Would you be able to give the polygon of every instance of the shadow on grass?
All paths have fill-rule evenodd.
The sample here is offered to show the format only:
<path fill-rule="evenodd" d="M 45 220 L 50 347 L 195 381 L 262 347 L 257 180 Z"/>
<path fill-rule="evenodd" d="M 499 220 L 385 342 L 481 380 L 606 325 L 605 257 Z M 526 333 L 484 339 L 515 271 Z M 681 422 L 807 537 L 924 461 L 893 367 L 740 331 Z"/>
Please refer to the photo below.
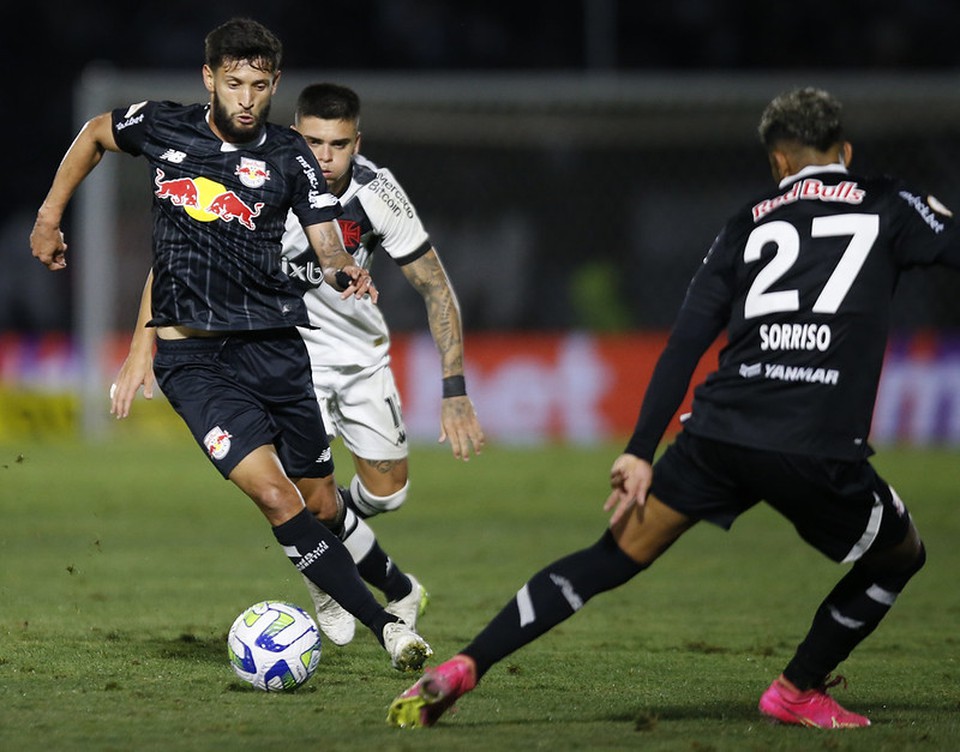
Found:
<path fill-rule="evenodd" d="M 576 714 L 564 717 L 564 723 L 583 725 L 603 723 L 629 724 L 635 732 L 648 732 L 656 730 L 659 724 L 669 722 L 707 721 L 728 722 L 732 721 L 761 722 L 765 720 L 753 704 L 734 701 L 725 701 L 708 704 L 674 705 L 651 707 L 634 707 L 606 712 L 590 712 L 581 707 Z M 555 726 L 558 720 L 550 714 L 537 719 L 519 714 L 513 717 L 507 717 L 501 713 L 483 720 L 476 719 L 466 720 L 455 711 L 449 716 L 457 718 L 457 727 L 499 727 L 515 725 L 529 726 L 534 725 Z M 447 725 L 442 720 L 438 726 Z"/>
<path fill-rule="evenodd" d="M 147 643 L 159 658 L 184 661 L 216 664 L 223 665 L 227 658 L 227 641 L 226 634 L 216 637 L 201 637 L 188 633 L 183 633 L 175 638 L 149 640 Z"/>

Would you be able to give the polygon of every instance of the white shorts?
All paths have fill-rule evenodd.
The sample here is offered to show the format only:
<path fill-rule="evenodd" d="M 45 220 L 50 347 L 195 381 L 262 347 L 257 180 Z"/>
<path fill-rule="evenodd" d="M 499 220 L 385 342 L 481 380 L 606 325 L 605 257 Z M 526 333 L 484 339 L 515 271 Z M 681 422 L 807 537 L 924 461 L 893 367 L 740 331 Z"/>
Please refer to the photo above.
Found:
<path fill-rule="evenodd" d="M 393 460 L 407 458 L 408 447 L 401 409 L 401 401 L 388 360 L 371 366 L 328 367 L 313 365 L 312 370 L 314 386 L 330 442 L 339 435 L 353 455 L 369 460 Z"/>

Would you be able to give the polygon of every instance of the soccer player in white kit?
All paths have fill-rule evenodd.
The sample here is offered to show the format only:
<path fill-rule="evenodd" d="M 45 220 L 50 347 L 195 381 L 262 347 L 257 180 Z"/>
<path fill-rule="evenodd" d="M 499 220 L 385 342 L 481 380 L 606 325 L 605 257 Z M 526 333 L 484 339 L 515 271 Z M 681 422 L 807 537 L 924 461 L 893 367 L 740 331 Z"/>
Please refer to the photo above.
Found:
<path fill-rule="evenodd" d="M 341 536 L 366 582 L 383 591 L 388 601 L 386 609 L 414 627 L 428 595 L 416 578 L 402 573 L 380 547 L 364 519 L 399 508 L 408 495 L 408 446 L 399 395 L 390 364 L 390 332 L 380 308 L 368 300 L 355 297 L 345 300 L 317 274 L 316 259 L 294 214 L 289 215 L 283 242 L 284 271 L 303 289 L 312 327 L 300 329 L 310 355 L 314 385 L 329 438 L 340 436 L 353 458 L 355 473 L 347 489 L 341 489 L 346 505 Z M 298 97 L 294 128 L 301 133 L 318 160 L 330 191 L 338 197 L 344 210 L 338 221 L 345 247 L 358 265 L 368 270 L 376 254 L 390 257 L 424 299 L 429 327 L 440 357 L 442 373 L 440 442 L 449 439 L 454 456 L 465 461 L 483 449 L 484 433 L 465 388 L 463 334 L 458 301 L 437 253 L 409 198 L 392 173 L 360 155 L 360 99 L 352 89 L 329 82 L 307 86 Z M 356 620 L 335 601 L 308 581 L 322 631 L 336 644 L 347 644 L 353 637 Z"/>

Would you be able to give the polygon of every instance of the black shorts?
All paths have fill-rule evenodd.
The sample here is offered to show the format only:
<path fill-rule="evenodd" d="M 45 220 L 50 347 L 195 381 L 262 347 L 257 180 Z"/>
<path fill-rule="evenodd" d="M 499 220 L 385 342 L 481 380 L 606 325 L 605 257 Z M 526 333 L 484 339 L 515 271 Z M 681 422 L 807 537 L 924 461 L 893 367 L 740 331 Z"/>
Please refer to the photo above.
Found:
<path fill-rule="evenodd" d="M 242 459 L 259 446 L 274 444 L 283 467 L 289 478 L 325 477 L 333 473 L 333 460 L 313 386 L 309 358 L 301 336 L 295 328 L 179 340 L 158 340 L 154 371 L 159 387 L 225 479 Z"/>
<path fill-rule="evenodd" d="M 708 521 L 727 529 L 739 515 L 763 500 L 790 521 L 803 539 L 834 561 L 855 561 L 869 549 L 879 550 L 901 542 L 909 527 L 909 513 L 895 492 L 877 473 L 868 460 L 848 461 L 755 449 L 712 440 L 681 431 L 654 466 L 651 493 L 668 506 L 687 516 Z"/>

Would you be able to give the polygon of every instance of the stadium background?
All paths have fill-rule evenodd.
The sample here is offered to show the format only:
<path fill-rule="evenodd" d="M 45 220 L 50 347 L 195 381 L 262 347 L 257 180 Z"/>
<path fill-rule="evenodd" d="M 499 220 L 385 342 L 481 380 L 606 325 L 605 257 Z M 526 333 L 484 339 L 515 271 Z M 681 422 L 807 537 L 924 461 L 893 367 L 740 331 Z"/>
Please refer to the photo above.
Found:
<path fill-rule="evenodd" d="M 304 4 L 282 1 L 270 3 L 141 3 L 118 14 L 99 2 L 33 4 L 30 22 L 14 24 L 5 49 L 15 105 L 4 119 L 7 179 L 0 182 L 0 436 L 132 430 L 106 427 L 103 395 L 121 354 L 149 259 L 149 196 L 141 162 L 112 155 L 110 196 L 87 213 L 79 196 L 64 224 L 73 253 L 68 273 L 51 275 L 29 256 L 27 234 L 57 163 L 80 123 L 95 112 L 144 98 L 205 99 L 199 75 L 203 33 L 232 15 L 251 14 L 278 32 L 285 45 L 285 75 L 271 119 L 289 123 L 292 99 L 303 82 L 324 79 L 354 84 L 364 100 L 364 153 L 393 170 L 419 209 L 457 287 L 468 333 L 471 390 L 492 437 L 523 441 L 603 439 L 628 432 L 649 369 L 695 268 L 724 218 L 748 196 L 769 186 L 770 177 L 754 133 L 762 104 L 785 87 L 813 84 L 832 89 L 846 102 L 856 168 L 899 174 L 940 197 L 948 206 L 960 206 L 960 53 L 953 38 L 960 9 L 946 1 L 878 2 L 869 6 L 818 2 L 794 5 L 686 0 L 661 7 L 623 0 L 493 3 L 418 0 Z M 876 437 L 884 441 L 960 443 L 960 348 L 953 333 L 960 322 L 958 276 L 947 271 L 910 274 L 896 295 L 895 338 L 882 388 Z M 395 335 L 397 364 L 411 436 L 435 436 L 435 359 L 426 333 L 422 303 L 395 270 L 383 262 L 373 269 Z M 111 247 L 106 266 L 92 265 L 85 238 L 104 238 Z M 165 424 L 157 410 L 142 410 L 143 427 Z"/>

